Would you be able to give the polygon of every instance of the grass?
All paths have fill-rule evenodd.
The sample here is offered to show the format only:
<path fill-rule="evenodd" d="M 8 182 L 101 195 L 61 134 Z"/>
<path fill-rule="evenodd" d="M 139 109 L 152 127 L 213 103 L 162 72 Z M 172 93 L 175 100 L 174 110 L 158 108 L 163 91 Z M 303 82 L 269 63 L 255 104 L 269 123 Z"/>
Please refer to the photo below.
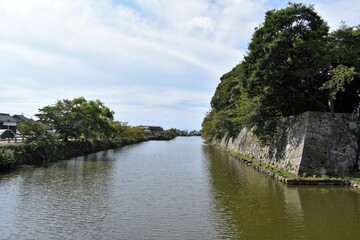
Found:
<path fill-rule="evenodd" d="M 238 151 L 233 151 L 221 146 L 217 144 L 213 146 L 215 146 L 220 149 L 225 151 L 230 154 L 240 159 L 244 162 L 251 165 L 259 167 L 265 170 L 268 170 L 273 173 L 279 176 L 286 178 L 296 178 L 296 175 L 290 172 L 284 171 L 280 169 L 270 165 L 263 163 L 265 162 L 258 161 L 252 156 L 251 156 L 237 152 Z"/>

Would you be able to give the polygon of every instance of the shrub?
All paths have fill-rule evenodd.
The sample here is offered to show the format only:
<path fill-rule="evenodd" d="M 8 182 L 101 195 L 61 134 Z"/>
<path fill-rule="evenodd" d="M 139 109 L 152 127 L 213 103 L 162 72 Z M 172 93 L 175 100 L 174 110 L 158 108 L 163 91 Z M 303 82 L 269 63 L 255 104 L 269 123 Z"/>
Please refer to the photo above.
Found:
<path fill-rule="evenodd" d="M 321 178 L 321 180 L 330 180 L 330 177 L 326 175 L 322 175 Z"/>
<path fill-rule="evenodd" d="M 61 158 L 63 149 L 64 149 L 64 142 L 58 140 L 58 136 L 54 133 L 50 131 L 46 131 L 42 137 L 42 138 L 35 139 L 31 139 L 27 141 L 26 146 L 27 151 L 31 157 L 32 161 L 38 163 L 50 161 Z"/>
<path fill-rule="evenodd" d="M 0 167 L 3 166 L 7 166 L 15 162 L 14 153 L 14 151 L 9 149 L 0 149 Z"/>

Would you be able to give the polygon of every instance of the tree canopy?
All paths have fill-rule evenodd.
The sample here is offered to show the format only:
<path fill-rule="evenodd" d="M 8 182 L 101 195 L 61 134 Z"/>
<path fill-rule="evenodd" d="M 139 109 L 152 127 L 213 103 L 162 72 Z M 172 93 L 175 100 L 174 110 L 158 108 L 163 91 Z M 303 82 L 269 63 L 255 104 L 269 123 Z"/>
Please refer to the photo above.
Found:
<path fill-rule="evenodd" d="M 25 121 L 20 123 L 18 127 L 25 141 L 25 150 L 30 152 L 30 158 L 38 162 L 44 162 L 64 156 L 80 153 L 118 147 L 128 144 L 152 139 L 159 140 L 169 140 L 177 136 L 177 132 L 173 129 L 157 132 L 146 131 L 144 127 L 128 126 L 126 122 L 114 121 L 114 112 L 107 107 L 99 100 L 87 100 L 83 97 L 71 99 L 58 100 L 55 104 L 40 108 L 39 113 L 35 115 L 40 120 L 36 121 Z M 2 164 L 10 164 L 7 159 L 11 159 L 10 153 L 5 152 L 6 161 Z M 77 151 L 78 146 L 81 151 Z"/>
<path fill-rule="evenodd" d="M 356 89 L 359 85 L 360 59 L 360 32 L 359 27 L 349 27 L 343 24 L 339 29 L 331 33 L 327 24 L 315 11 L 313 6 L 299 3 L 289 3 L 287 7 L 277 10 L 266 11 L 264 23 L 256 28 L 248 48 L 248 52 L 243 61 L 221 77 L 220 82 L 211 101 L 211 108 L 203 122 L 203 136 L 208 140 L 214 137 L 222 137 L 225 133 L 236 134 L 244 127 L 255 127 L 255 132 L 262 138 L 266 140 L 276 128 L 276 122 L 280 118 L 308 111 L 328 111 L 332 108 L 337 111 L 348 112 L 352 110 L 352 100 Z M 330 98 L 331 104 L 327 105 Z"/>
<path fill-rule="evenodd" d="M 107 107 L 99 100 L 87 100 L 83 97 L 79 97 L 71 100 L 67 99 L 59 100 L 54 104 L 40 108 L 39 113 L 35 116 L 39 118 L 39 122 L 26 122 L 21 125 L 21 132 L 25 135 L 29 136 L 29 139 L 36 140 L 42 140 L 47 138 L 47 136 L 58 136 L 64 141 L 73 140 L 77 141 L 82 140 L 86 141 L 101 140 L 109 141 L 120 144 L 128 142 L 136 142 L 139 140 L 143 140 L 152 138 L 157 139 L 170 139 L 175 137 L 173 129 L 168 130 L 157 133 L 150 132 L 146 132 L 143 127 L 138 127 L 128 126 L 126 122 L 114 121 L 114 112 Z"/>
<path fill-rule="evenodd" d="M 71 100 L 66 99 L 62 100 L 58 100 L 55 105 L 46 106 L 40 109 L 38 114 L 35 115 L 39 118 L 39 121 L 49 126 L 58 133 L 59 133 L 66 142 L 69 138 L 78 139 L 82 138 L 87 139 L 103 139 L 111 136 L 114 129 L 113 126 L 113 118 L 114 112 L 108 108 L 99 100 L 92 100 L 88 101 L 82 97 Z"/>

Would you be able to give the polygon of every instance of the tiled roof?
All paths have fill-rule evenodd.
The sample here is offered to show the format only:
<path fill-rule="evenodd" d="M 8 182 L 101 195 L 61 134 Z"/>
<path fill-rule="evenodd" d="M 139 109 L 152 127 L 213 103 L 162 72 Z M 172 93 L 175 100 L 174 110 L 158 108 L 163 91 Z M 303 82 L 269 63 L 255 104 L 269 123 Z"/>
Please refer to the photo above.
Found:
<path fill-rule="evenodd" d="M 23 115 L 13 115 L 13 118 L 18 122 L 23 121 L 27 121 L 32 120 L 28 118 Z"/>
<path fill-rule="evenodd" d="M 2 113 L 0 113 L 0 122 L 16 122 L 16 119 L 12 117 L 8 114 Z"/>

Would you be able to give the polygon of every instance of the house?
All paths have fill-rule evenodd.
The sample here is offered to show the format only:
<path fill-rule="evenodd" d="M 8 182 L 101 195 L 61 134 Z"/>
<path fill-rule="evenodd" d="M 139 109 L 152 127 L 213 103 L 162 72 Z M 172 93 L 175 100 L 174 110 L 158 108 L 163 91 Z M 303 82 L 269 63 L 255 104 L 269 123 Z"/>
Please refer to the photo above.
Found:
<path fill-rule="evenodd" d="M 16 115 L 10 116 L 10 114 L 2 113 L 0 113 L 0 129 L 11 129 L 15 134 L 16 132 L 18 123 L 25 121 L 33 120 L 21 115 Z"/>
<path fill-rule="evenodd" d="M 16 132 L 16 130 L 17 120 L 14 118 L 9 115 L 11 114 L 1 113 L 0 114 L 0 129 L 10 129 L 14 132 Z"/>
<path fill-rule="evenodd" d="M 14 115 L 12 116 L 15 120 L 16 118 L 17 123 L 23 122 L 24 121 L 28 121 L 33 120 L 26 117 L 23 115 Z"/>
<path fill-rule="evenodd" d="M 142 128 L 147 132 L 155 133 L 156 132 L 162 132 L 164 131 L 162 127 L 158 126 L 139 126 Z"/>

